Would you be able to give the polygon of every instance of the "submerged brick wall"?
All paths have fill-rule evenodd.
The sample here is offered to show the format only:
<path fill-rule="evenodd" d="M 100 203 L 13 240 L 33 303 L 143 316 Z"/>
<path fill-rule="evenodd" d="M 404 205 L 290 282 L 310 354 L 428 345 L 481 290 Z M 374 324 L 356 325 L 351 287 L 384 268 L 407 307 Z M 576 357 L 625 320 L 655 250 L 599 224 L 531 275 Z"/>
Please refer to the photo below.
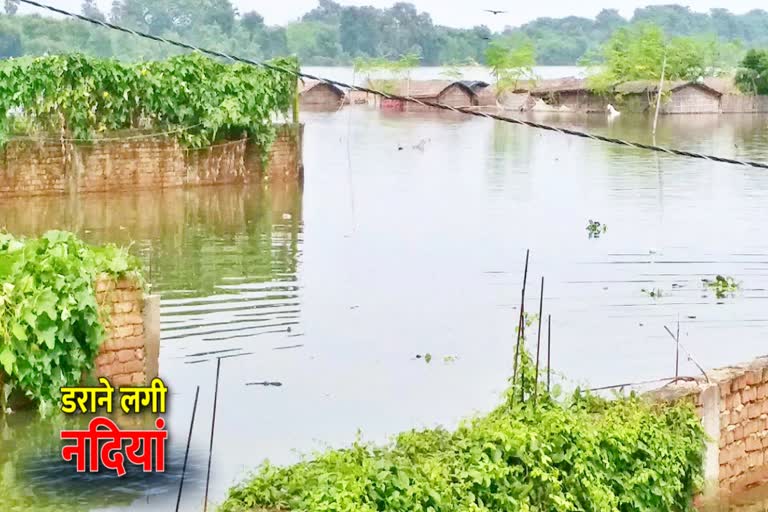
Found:
<path fill-rule="evenodd" d="M 43 142 L 18 139 L 9 141 L 0 155 L 0 197 L 13 196 L 59 194 L 71 192 L 98 192 L 149 189 L 248 182 L 262 180 L 302 180 L 302 126 L 279 125 L 276 139 L 269 149 L 265 171 L 262 159 L 263 150 L 248 139 L 226 142 L 202 149 L 183 148 L 175 139 L 166 137 L 125 139 L 73 144 L 50 140 Z"/>
<path fill-rule="evenodd" d="M 688 399 L 695 403 L 708 436 L 705 466 L 705 477 L 709 487 L 707 495 L 719 494 L 723 497 L 735 495 L 754 485 L 768 481 L 768 357 L 761 357 L 752 362 L 706 372 L 709 379 L 702 377 L 690 382 L 679 382 L 652 392 L 655 396 L 664 400 Z"/>
<path fill-rule="evenodd" d="M 151 379 L 157 376 L 157 364 L 159 341 L 159 322 L 154 310 L 157 306 L 156 297 L 145 297 L 143 291 L 135 279 L 125 278 L 116 281 L 106 276 L 99 279 L 96 284 L 96 296 L 98 304 L 102 307 L 103 320 L 106 331 L 106 336 L 95 362 L 95 377 L 107 377 L 114 387 L 148 384 Z"/>

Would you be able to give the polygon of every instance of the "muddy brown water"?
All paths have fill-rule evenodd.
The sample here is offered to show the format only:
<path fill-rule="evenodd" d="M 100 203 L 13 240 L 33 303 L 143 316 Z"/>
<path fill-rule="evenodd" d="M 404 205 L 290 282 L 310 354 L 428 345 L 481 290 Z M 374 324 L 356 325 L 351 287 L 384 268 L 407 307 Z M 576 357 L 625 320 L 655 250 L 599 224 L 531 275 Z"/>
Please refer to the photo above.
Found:
<path fill-rule="evenodd" d="M 230 187 L 5 200 L 0 203 L 0 224 L 15 234 L 38 234 L 50 228 L 72 229 L 89 241 L 131 243 L 162 303 L 161 373 L 172 392 L 167 418 L 170 431 L 169 471 L 166 475 L 86 478 L 59 461 L 58 427 L 22 412 L 8 417 L 0 439 L 0 494 L 3 510 L 172 510 L 196 384 L 201 392 L 182 510 L 200 510 L 207 462 L 216 356 L 224 356 L 222 368 L 212 466 L 211 493 L 215 502 L 263 460 L 286 464 L 313 450 L 348 444 L 360 430 L 365 439 L 379 441 L 405 428 L 455 424 L 459 419 L 488 410 L 498 401 L 510 372 L 525 249 L 531 248 L 530 283 L 545 275 L 544 314 L 552 314 L 553 366 L 573 384 L 594 386 L 667 377 L 674 373 L 674 347 L 663 327 L 680 325 L 682 341 L 703 367 L 716 367 L 766 353 L 768 281 L 768 173 L 763 170 L 664 156 L 484 120 L 425 114 L 386 114 L 359 107 L 332 113 L 306 113 L 305 188 Z M 689 150 L 768 161 L 768 117 L 735 115 L 662 117 L 657 142 Z M 537 120 L 650 142 L 650 119 L 623 115 L 618 117 L 559 115 L 537 116 Z M 743 286 L 735 295 L 717 300 L 700 282 L 717 274 L 734 276 Z M 608 225 L 600 239 L 588 239 L 586 225 L 591 218 Z M 538 307 L 537 285 L 528 290 L 528 310 Z M 682 359 L 681 374 L 696 374 L 695 365 Z M 641 289 L 662 289 L 659 299 L 649 298 Z"/>

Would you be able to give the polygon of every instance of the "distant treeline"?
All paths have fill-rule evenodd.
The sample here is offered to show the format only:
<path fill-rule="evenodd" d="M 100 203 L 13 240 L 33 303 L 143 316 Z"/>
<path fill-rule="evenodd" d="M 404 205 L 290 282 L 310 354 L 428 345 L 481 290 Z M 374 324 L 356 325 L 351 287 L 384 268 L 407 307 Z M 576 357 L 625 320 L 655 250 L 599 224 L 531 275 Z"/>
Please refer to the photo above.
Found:
<path fill-rule="evenodd" d="M 410 3 L 399 2 L 388 8 L 342 6 L 332 0 L 319 0 L 318 6 L 287 26 L 268 26 L 256 11 L 239 13 L 229 0 L 115 0 L 109 13 L 100 12 L 93 0 L 85 0 L 81 6 L 84 14 L 152 33 L 194 42 L 200 45 L 257 59 L 296 54 L 304 64 L 325 65 L 345 65 L 360 57 L 396 57 L 413 53 L 419 54 L 423 65 L 474 63 L 484 64 L 486 47 L 493 39 L 509 35 L 525 35 L 534 43 L 538 65 L 572 65 L 604 43 L 617 28 L 644 22 L 656 23 L 668 36 L 687 35 L 716 36 L 722 40 L 740 42 L 743 47 L 768 47 L 768 12 L 760 9 L 736 16 L 725 9 L 714 9 L 707 13 L 699 13 L 678 5 L 651 6 L 637 9 L 631 19 L 624 19 L 615 9 L 604 9 L 593 19 L 571 16 L 563 18 L 539 18 L 522 26 L 495 33 L 485 26 L 461 29 L 435 25 L 428 13 L 420 12 Z M 175 48 L 95 27 L 78 21 L 17 14 L 17 0 L 5 0 L 5 14 L 0 16 L 0 57 L 78 51 L 99 56 L 112 56 L 123 59 L 161 58 L 177 52 Z M 461 9 L 480 9 L 474 5 L 462 4 Z"/>

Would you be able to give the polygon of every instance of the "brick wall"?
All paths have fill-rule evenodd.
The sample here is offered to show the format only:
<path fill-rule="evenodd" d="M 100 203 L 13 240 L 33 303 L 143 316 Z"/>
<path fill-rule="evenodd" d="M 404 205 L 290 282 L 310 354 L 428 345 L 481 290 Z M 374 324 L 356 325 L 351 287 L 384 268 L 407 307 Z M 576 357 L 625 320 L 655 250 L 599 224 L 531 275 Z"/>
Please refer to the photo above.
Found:
<path fill-rule="evenodd" d="M 57 194 L 72 192 L 98 192 L 149 189 L 248 182 L 262 180 L 301 180 L 303 176 L 302 155 L 303 126 L 279 125 L 276 141 L 270 146 L 266 171 L 262 162 L 262 149 L 247 139 L 232 141 L 201 149 L 183 148 L 175 139 L 163 137 L 129 139 L 75 144 L 52 141 L 41 142 L 18 139 L 9 141 L 0 154 L 0 197 Z"/>
<path fill-rule="evenodd" d="M 678 382 L 652 392 L 656 397 L 666 400 L 689 399 L 695 404 L 708 436 L 705 466 L 705 475 L 708 485 L 707 495 L 718 494 L 722 497 L 736 495 L 753 486 L 768 481 L 768 356 L 759 358 L 752 362 L 706 372 L 710 382 L 704 377 L 688 382 Z"/>
<path fill-rule="evenodd" d="M 146 385 L 157 375 L 157 363 L 159 343 L 159 318 L 156 313 L 157 297 L 145 297 L 143 291 L 135 279 L 125 278 L 116 281 L 104 275 L 96 281 L 96 297 L 103 315 L 102 320 L 106 330 L 106 336 L 95 362 L 95 377 L 107 377 L 113 386 Z"/>

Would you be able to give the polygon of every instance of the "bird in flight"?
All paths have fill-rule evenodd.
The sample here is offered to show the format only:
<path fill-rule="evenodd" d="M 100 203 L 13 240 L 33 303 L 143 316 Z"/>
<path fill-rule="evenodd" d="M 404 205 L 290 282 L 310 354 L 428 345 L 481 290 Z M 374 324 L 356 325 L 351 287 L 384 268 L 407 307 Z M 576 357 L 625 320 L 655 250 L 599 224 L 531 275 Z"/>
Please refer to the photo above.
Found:
<path fill-rule="evenodd" d="M 500 10 L 484 9 L 484 11 L 492 14 L 495 15 L 506 13 L 507 11 Z"/>

